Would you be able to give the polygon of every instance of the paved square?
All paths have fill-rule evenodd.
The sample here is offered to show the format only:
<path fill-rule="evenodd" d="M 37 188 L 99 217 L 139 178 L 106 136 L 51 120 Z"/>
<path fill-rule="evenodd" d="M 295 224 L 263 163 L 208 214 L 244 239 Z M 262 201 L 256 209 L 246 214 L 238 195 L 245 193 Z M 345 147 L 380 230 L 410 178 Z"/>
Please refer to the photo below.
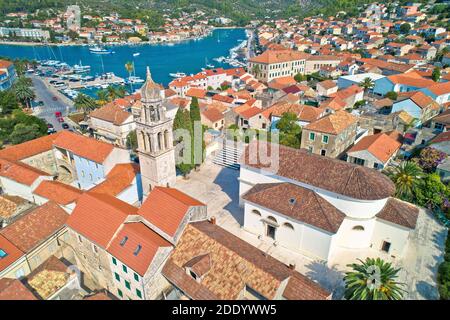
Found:
<path fill-rule="evenodd" d="M 388 255 L 374 249 L 354 250 L 338 250 L 328 263 L 309 257 L 279 246 L 274 246 L 259 239 L 254 235 L 242 229 L 244 214 L 243 209 L 239 207 L 239 171 L 218 166 L 207 159 L 199 171 L 192 171 L 188 179 L 178 178 L 176 188 L 192 196 L 208 205 L 208 217 L 215 216 L 218 225 L 286 264 L 295 264 L 296 270 L 314 280 L 333 292 L 333 298 L 338 299 L 342 298 L 343 290 L 343 275 L 347 269 L 346 265 L 355 262 L 357 258 L 364 259 L 368 257 L 379 257 L 393 262 L 395 266 L 402 268 L 398 281 L 405 282 L 408 293 L 405 299 L 438 299 L 438 294 L 436 286 L 436 274 L 438 265 L 443 259 L 443 252 L 446 230 L 433 217 L 423 210 L 420 211 L 416 229 L 412 234 L 410 244 L 405 255 L 402 259 L 393 259 Z"/>

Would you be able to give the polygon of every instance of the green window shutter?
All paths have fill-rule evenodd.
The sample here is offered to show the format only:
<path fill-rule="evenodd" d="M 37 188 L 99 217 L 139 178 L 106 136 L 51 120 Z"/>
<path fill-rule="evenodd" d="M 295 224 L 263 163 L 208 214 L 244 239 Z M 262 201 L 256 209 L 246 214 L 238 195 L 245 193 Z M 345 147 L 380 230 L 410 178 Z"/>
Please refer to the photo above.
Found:
<path fill-rule="evenodd" d="M 142 298 L 142 294 L 140 290 L 138 289 L 136 289 L 136 295 L 140 298 Z"/>
<path fill-rule="evenodd" d="M 328 136 L 324 135 L 322 138 L 323 143 L 328 143 Z"/>
<path fill-rule="evenodd" d="M 309 139 L 313 141 L 314 141 L 315 137 L 315 133 L 311 132 L 309 135 Z"/>
<path fill-rule="evenodd" d="M 114 273 L 115 277 L 116 280 L 120 282 L 120 275 L 118 273 Z"/>
<path fill-rule="evenodd" d="M 118 291 L 118 295 L 121 297 L 123 297 L 123 294 L 121 290 L 119 288 Z"/>
<path fill-rule="evenodd" d="M 126 274 L 127 272 L 127 268 L 124 264 L 123 266 L 123 270 Z"/>
<path fill-rule="evenodd" d="M 134 279 L 137 281 L 139 281 L 139 275 L 136 273 L 134 273 Z"/>
<path fill-rule="evenodd" d="M 114 265 L 117 265 L 117 260 L 113 257 L 112 256 L 112 261 Z"/>
<path fill-rule="evenodd" d="M 130 282 L 129 282 L 125 280 L 125 285 L 127 289 L 131 289 Z"/>

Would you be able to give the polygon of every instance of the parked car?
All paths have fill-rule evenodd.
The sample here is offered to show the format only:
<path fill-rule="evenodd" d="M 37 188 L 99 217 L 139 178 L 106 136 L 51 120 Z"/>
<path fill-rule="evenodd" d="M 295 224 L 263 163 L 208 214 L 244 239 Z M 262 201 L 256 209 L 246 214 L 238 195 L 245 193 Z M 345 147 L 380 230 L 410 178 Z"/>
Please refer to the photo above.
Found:
<path fill-rule="evenodd" d="M 60 116 L 57 120 L 59 121 L 57 122 L 64 123 L 64 119 L 61 117 Z"/>
<path fill-rule="evenodd" d="M 69 129 L 69 125 L 67 123 L 63 122 L 62 124 L 62 128 L 65 129 Z"/>
<path fill-rule="evenodd" d="M 55 112 L 55 117 L 58 118 L 62 117 L 62 113 L 58 111 L 59 112 Z"/>
<path fill-rule="evenodd" d="M 51 134 L 56 133 L 56 130 L 53 128 L 49 128 L 47 131 L 48 134 Z"/>
<path fill-rule="evenodd" d="M 58 100 L 56 96 L 55 95 L 52 99 L 53 101 L 57 101 Z"/>

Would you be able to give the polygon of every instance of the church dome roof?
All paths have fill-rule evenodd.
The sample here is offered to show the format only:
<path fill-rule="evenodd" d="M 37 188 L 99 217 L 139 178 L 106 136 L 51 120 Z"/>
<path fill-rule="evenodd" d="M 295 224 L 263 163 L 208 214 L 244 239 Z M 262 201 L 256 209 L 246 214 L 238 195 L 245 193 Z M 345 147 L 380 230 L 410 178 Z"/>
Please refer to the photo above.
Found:
<path fill-rule="evenodd" d="M 161 92 L 164 88 L 162 86 L 154 82 L 151 76 L 150 70 L 148 66 L 147 69 L 147 76 L 146 81 L 142 87 L 141 90 L 141 96 L 143 101 L 161 99 Z"/>

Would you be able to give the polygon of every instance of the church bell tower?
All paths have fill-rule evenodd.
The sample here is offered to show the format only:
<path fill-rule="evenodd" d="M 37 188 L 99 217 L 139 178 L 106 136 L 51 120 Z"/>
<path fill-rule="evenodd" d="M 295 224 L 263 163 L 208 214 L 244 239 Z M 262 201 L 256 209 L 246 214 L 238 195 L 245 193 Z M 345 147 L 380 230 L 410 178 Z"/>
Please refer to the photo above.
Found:
<path fill-rule="evenodd" d="M 166 110 L 163 104 L 165 98 L 164 93 L 164 88 L 160 85 L 155 83 L 151 76 L 150 70 L 147 66 L 147 76 L 146 81 L 141 89 L 141 97 L 142 106 L 140 114 L 136 119 L 136 128 L 138 144 L 138 151 L 144 196 L 147 196 L 151 189 L 157 186 L 172 186 L 176 183 L 175 154 L 173 143 L 173 120 L 166 117 Z"/>

